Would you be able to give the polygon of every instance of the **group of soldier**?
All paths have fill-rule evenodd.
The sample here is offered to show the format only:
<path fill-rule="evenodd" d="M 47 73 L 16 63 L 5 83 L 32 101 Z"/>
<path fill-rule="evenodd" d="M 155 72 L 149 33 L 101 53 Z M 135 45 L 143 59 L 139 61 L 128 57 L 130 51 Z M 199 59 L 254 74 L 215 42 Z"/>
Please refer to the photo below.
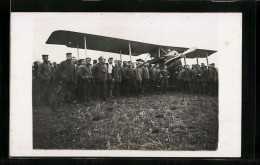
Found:
<path fill-rule="evenodd" d="M 43 61 L 42 63 L 34 62 L 33 71 L 33 104 L 59 104 L 61 105 L 74 102 L 89 104 L 90 100 L 96 99 L 105 100 L 115 97 L 122 96 L 136 96 L 152 94 L 156 92 L 163 93 L 167 93 L 168 85 L 168 80 L 171 75 L 167 68 L 167 64 L 161 69 L 159 64 L 150 64 L 140 59 L 136 61 L 136 64 L 130 61 L 115 60 L 113 65 L 113 58 L 109 58 L 107 64 L 105 58 L 101 56 L 96 62 L 91 63 L 91 58 L 89 57 L 77 60 L 72 57 L 72 53 L 66 53 L 66 60 L 61 62 L 60 64 L 52 63 L 48 59 L 48 55 L 42 55 Z M 204 94 L 208 93 L 213 94 L 217 94 L 217 70 L 212 63 L 208 69 L 203 65 L 197 65 L 191 69 L 186 64 L 184 67 L 180 66 L 176 73 L 177 88 L 179 92 L 188 93 Z M 160 87 L 158 91 L 158 86 Z"/>
<path fill-rule="evenodd" d="M 193 64 L 191 69 L 189 65 L 184 65 L 184 67 L 180 66 L 176 72 L 177 87 L 177 91 L 184 93 L 189 93 L 207 95 L 218 95 L 218 71 L 214 63 L 210 64 L 207 68 L 204 63 L 201 63 L 201 67 L 199 64 Z"/>

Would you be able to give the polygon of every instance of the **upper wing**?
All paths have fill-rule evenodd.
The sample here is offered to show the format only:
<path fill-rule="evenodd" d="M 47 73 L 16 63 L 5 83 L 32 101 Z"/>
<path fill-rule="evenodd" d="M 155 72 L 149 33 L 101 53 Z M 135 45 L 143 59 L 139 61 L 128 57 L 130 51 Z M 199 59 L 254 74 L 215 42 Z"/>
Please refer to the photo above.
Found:
<path fill-rule="evenodd" d="M 137 56 L 141 54 L 148 53 L 150 53 L 151 57 L 158 57 L 158 52 L 160 48 L 167 50 L 169 49 L 178 51 L 179 52 L 183 52 L 189 48 L 180 47 L 176 47 L 146 43 L 129 40 L 122 39 L 103 36 L 83 33 L 69 31 L 59 30 L 55 31 L 51 34 L 46 42 L 46 44 L 50 44 L 65 45 L 68 47 L 73 48 L 79 48 L 84 49 L 85 47 L 84 40 L 84 36 L 86 39 L 87 49 L 115 53 L 120 53 L 127 55 L 129 54 L 129 42 L 131 46 L 131 53 L 133 56 Z M 203 50 L 201 49 L 198 50 L 198 54 L 201 58 L 203 56 L 200 50 Z M 207 50 L 209 55 L 216 52 L 216 51 Z M 192 52 L 190 56 L 187 55 L 187 58 L 194 58 Z"/>

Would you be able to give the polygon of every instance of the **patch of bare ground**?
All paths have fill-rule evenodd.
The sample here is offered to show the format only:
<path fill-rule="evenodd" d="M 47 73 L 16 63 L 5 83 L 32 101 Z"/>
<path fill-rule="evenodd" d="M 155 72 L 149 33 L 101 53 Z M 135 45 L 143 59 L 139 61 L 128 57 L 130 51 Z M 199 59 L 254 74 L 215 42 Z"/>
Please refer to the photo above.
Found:
<path fill-rule="evenodd" d="M 95 150 L 99 149 L 106 150 L 216 150 L 218 145 L 218 98 L 211 96 L 200 96 L 171 93 L 166 95 L 155 95 L 139 97 L 123 97 L 106 101 L 94 101 L 89 106 L 78 104 L 60 106 L 55 108 L 45 107 L 34 107 L 33 112 L 33 145 L 34 149 L 82 149 Z"/>

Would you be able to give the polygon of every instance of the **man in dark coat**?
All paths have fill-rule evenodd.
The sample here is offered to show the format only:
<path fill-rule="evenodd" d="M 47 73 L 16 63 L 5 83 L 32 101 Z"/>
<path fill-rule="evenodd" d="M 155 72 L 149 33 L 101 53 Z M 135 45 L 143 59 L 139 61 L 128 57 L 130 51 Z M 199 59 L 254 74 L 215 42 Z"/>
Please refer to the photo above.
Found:
<path fill-rule="evenodd" d="M 178 72 L 178 77 L 177 75 L 178 79 L 177 77 L 178 84 L 178 88 L 181 93 L 184 93 L 184 88 L 185 90 L 184 85 L 184 74 L 185 70 L 183 66 L 181 66 Z"/>
<path fill-rule="evenodd" d="M 155 91 L 160 83 L 160 72 L 161 72 L 159 63 L 157 63 L 155 67 Z"/>
<path fill-rule="evenodd" d="M 96 86 L 96 94 L 98 99 L 108 100 L 107 99 L 106 91 L 107 93 L 106 86 L 106 79 L 107 81 L 106 75 L 107 73 L 104 62 L 104 58 L 102 56 L 98 58 L 99 62 L 93 66 L 92 71 Z"/>
<path fill-rule="evenodd" d="M 123 66 L 121 66 L 122 71 L 122 75 L 121 90 L 120 91 L 121 95 L 126 95 L 127 81 L 127 80 L 126 76 L 125 71 L 127 67 L 127 63 L 125 60 L 123 63 Z"/>
<path fill-rule="evenodd" d="M 54 78 L 53 75 L 52 69 L 48 61 L 48 55 L 42 55 L 43 61 L 44 62 L 40 64 L 37 71 L 37 76 L 39 80 L 39 94 L 41 103 L 45 104 L 49 104 L 48 100 L 49 96 L 49 94 L 51 91 L 51 84 Z"/>
<path fill-rule="evenodd" d="M 117 96 L 115 97 L 119 96 L 121 82 L 122 80 L 122 75 L 121 71 L 122 72 L 117 60 L 114 61 L 115 65 L 112 70 L 112 78 L 114 81 L 114 96 Z"/>
<path fill-rule="evenodd" d="M 199 64 L 196 64 L 194 69 L 192 71 L 192 78 L 193 84 L 192 89 L 193 87 L 193 92 L 194 94 L 198 94 L 199 90 L 200 80 L 200 74 L 201 76 L 200 68 Z"/>
<path fill-rule="evenodd" d="M 128 96 L 133 95 L 137 95 L 137 89 L 135 79 L 135 72 L 134 70 L 136 69 L 132 68 L 132 63 L 129 61 L 127 64 L 127 66 L 125 70 L 125 77 L 127 81 L 126 80 L 127 84 L 127 94 Z"/>
<path fill-rule="evenodd" d="M 191 86 L 192 80 L 192 72 L 189 65 L 186 65 L 186 67 L 184 73 L 184 79 L 185 93 L 190 93 L 191 91 L 192 84 Z"/>
<path fill-rule="evenodd" d="M 156 71 L 154 64 L 151 64 L 151 66 L 149 70 L 150 79 L 149 82 L 149 90 L 151 94 L 153 94 L 155 89 L 156 83 L 156 75 L 155 71 Z"/>
<path fill-rule="evenodd" d="M 39 64 L 37 61 L 35 61 L 33 66 L 32 69 L 32 88 L 33 102 L 36 102 L 36 98 L 38 94 L 37 95 L 38 85 L 38 77 L 37 75 Z"/>
<path fill-rule="evenodd" d="M 135 69 L 135 79 L 136 83 L 137 87 L 136 85 L 137 90 L 135 91 L 137 91 L 137 95 L 142 95 L 143 94 L 142 91 L 142 73 L 141 62 L 139 62 L 135 65 L 137 65 Z"/>
<path fill-rule="evenodd" d="M 79 101 L 81 101 L 83 103 L 88 104 L 90 101 L 90 96 L 92 85 L 92 80 L 93 78 L 91 68 L 91 63 L 90 65 L 91 58 L 87 57 L 86 59 L 82 60 L 81 64 L 78 68 L 77 75 L 77 83 L 79 90 Z"/>
<path fill-rule="evenodd" d="M 142 79 L 143 93 L 145 96 L 148 92 L 149 82 L 150 78 L 148 65 L 150 65 L 146 62 L 145 61 L 144 66 L 142 72 L 143 76 L 142 74 Z"/>
<path fill-rule="evenodd" d="M 208 74 L 208 70 L 206 66 L 205 66 L 203 62 L 201 65 L 201 74 L 200 78 L 201 86 L 201 94 L 207 94 L 207 88 Z"/>
<path fill-rule="evenodd" d="M 76 77 L 75 64 L 72 60 L 72 53 L 66 53 L 66 60 L 61 62 L 58 69 L 59 74 L 62 82 L 61 97 L 61 104 L 62 106 L 65 102 L 70 103 L 71 103 L 74 96 L 73 95 L 75 87 Z"/>
<path fill-rule="evenodd" d="M 163 71 L 162 69 L 160 73 L 161 77 L 161 93 L 167 94 L 168 82 L 168 78 L 169 80 L 170 73 L 167 69 L 167 65 L 165 65 L 163 69 Z"/>
<path fill-rule="evenodd" d="M 211 64 L 210 65 L 208 73 L 208 91 L 210 95 L 216 95 L 217 91 L 216 93 L 216 83 L 217 83 L 216 79 L 217 75 L 217 71 L 215 67 L 215 64 L 213 63 Z"/>

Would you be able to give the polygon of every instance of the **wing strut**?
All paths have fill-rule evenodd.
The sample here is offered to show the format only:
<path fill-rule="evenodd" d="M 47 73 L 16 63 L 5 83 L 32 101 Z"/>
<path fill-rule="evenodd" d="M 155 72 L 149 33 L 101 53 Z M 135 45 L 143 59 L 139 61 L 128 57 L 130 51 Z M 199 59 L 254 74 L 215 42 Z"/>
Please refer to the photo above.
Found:
<path fill-rule="evenodd" d="M 85 53 L 85 57 L 87 57 L 87 50 L 86 37 L 84 35 L 84 45 Z"/>
<path fill-rule="evenodd" d="M 131 58 L 132 55 L 131 50 L 131 46 L 129 41 L 129 49 L 130 61 L 132 61 L 132 56 Z"/>
<path fill-rule="evenodd" d="M 206 50 L 206 56 L 207 66 L 209 66 L 208 61 L 208 54 Z"/>
<path fill-rule="evenodd" d="M 78 43 L 77 45 L 77 54 L 79 60 L 79 54 Z"/>
<path fill-rule="evenodd" d="M 121 49 L 120 52 L 120 60 L 122 61 Z"/>

